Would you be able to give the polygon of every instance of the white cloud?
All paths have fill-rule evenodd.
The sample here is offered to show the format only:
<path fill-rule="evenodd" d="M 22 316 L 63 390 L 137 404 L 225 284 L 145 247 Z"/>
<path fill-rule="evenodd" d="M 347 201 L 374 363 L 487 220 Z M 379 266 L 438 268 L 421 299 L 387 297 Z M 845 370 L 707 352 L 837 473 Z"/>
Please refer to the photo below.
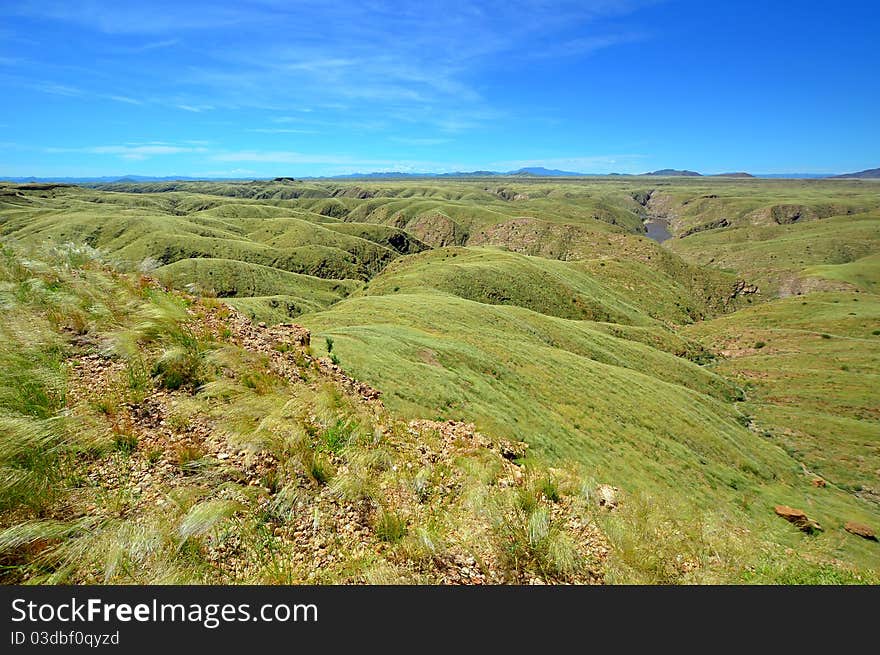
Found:
<path fill-rule="evenodd" d="M 190 112 L 195 113 L 199 113 L 212 110 L 214 107 L 210 105 L 198 105 L 180 104 L 174 105 L 179 109 Z"/>
<path fill-rule="evenodd" d="M 144 103 L 139 100 L 125 96 L 115 95 L 111 95 L 106 97 L 114 101 L 124 103 L 126 104 L 141 105 Z"/>
<path fill-rule="evenodd" d="M 41 82 L 30 86 L 34 89 L 48 94 L 69 97 L 76 97 L 84 95 L 84 93 L 80 88 L 49 82 Z"/>
<path fill-rule="evenodd" d="M 249 128 L 245 131 L 254 133 L 277 134 L 314 134 L 318 132 L 316 130 L 306 129 L 283 128 Z"/>
<path fill-rule="evenodd" d="M 603 49 L 615 46 L 637 42 L 646 38 L 645 34 L 635 33 L 623 33 L 619 34 L 609 34 L 583 37 L 562 42 L 539 51 L 530 52 L 530 56 L 534 58 L 544 58 L 588 55 Z"/>
<path fill-rule="evenodd" d="M 335 153 L 304 153 L 292 151 L 236 151 L 213 154 L 209 158 L 214 161 L 231 162 L 246 162 L 264 164 L 274 164 L 320 166 L 337 174 L 360 172 L 385 172 L 394 171 L 419 173 L 436 172 L 441 173 L 479 168 L 471 164 L 418 160 L 382 159 L 365 158 Z"/>
<path fill-rule="evenodd" d="M 238 151 L 236 152 L 228 152 L 212 155 L 211 159 L 216 161 L 237 162 L 280 163 L 291 164 L 326 164 L 341 165 L 358 164 L 379 166 L 388 164 L 388 160 L 358 160 L 352 157 L 329 154 L 311 154 L 288 151 Z"/>
<path fill-rule="evenodd" d="M 132 52 L 144 52 L 171 47 L 180 43 L 180 39 L 167 39 L 165 40 L 157 41 L 148 43 L 132 48 Z"/>
<path fill-rule="evenodd" d="M 125 156 L 130 156 L 135 155 L 140 156 L 167 155 L 191 152 L 203 152 L 206 148 L 199 148 L 163 145 L 154 145 L 127 146 L 100 146 L 89 148 L 86 151 L 97 154 L 117 154 Z"/>
<path fill-rule="evenodd" d="M 112 94 L 92 93 L 81 88 L 49 81 L 42 81 L 33 83 L 29 82 L 22 84 L 26 87 L 46 94 L 72 98 L 97 99 L 110 100 L 116 102 L 133 105 L 143 105 L 144 101 L 128 96 L 117 94 Z"/>
<path fill-rule="evenodd" d="M 140 160 L 155 156 L 173 155 L 189 153 L 200 153 L 207 152 L 207 148 L 175 145 L 160 143 L 148 143 L 135 145 L 131 144 L 78 147 L 54 147 L 44 148 L 45 152 L 53 154 L 62 153 L 77 153 L 97 155 L 111 155 L 130 160 Z"/>
<path fill-rule="evenodd" d="M 229 6 L 225 7 L 213 2 L 203 3 L 193 1 L 181 2 L 177 0 L 157 0 L 147 3 L 142 2 L 128 3 L 122 1 L 109 4 L 92 0 L 21 0 L 2 9 L 3 14 L 16 14 L 71 23 L 90 30 L 112 34 L 165 34 L 188 30 L 206 30 L 258 21 L 265 18 L 265 12 L 248 11 L 248 7 Z"/>
<path fill-rule="evenodd" d="M 416 146 L 435 146 L 450 142 L 449 139 L 443 138 L 417 137 L 392 137 L 391 141 L 405 145 Z"/>

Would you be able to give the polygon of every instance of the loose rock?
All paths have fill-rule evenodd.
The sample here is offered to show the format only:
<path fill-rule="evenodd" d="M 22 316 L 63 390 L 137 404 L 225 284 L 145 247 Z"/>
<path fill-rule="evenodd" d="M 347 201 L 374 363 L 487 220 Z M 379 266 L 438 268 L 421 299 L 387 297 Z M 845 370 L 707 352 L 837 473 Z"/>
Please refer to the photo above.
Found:
<path fill-rule="evenodd" d="M 776 514 L 790 522 L 804 532 L 810 534 L 817 532 L 822 531 L 821 526 L 815 521 L 809 518 L 802 510 L 789 507 L 790 506 L 779 505 L 774 508 Z"/>
<path fill-rule="evenodd" d="M 601 507 L 611 510 L 615 509 L 618 505 L 619 500 L 618 499 L 619 489 L 607 484 L 599 484 L 596 489 L 596 494 L 597 504 Z"/>
<path fill-rule="evenodd" d="M 870 527 L 864 524 L 852 521 L 845 522 L 844 528 L 847 532 L 871 541 L 879 541 L 875 531 Z"/>

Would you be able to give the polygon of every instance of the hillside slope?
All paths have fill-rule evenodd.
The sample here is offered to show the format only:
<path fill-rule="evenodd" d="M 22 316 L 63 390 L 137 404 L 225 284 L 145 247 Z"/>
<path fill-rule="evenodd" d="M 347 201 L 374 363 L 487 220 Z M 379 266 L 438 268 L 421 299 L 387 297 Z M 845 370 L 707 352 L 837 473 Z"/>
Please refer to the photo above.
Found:
<path fill-rule="evenodd" d="M 514 461 L 525 453 L 525 445 L 485 436 L 466 423 L 401 420 L 389 414 L 373 390 L 311 354 L 308 331 L 294 325 L 261 328 L 221 303 L 168 292 L 148 278 L 123 277 L 96 264 L 84 249 L 24 257 L 4 248 L 0 262 L 0 335 L 0 415 L 3 477 L 0 481 L 0 580 L 9 583 L 263 583 L 439 583 L 448 584 L 602 582 L 609 545 L 599 524 L 592 489 L 572 473 Z"/>
<path fill-rule="evenodd" d="M 341 371 L 383 392 L 385 414 L 367 426 L 453 420 L 455 435 L 474 432 L 460 424 L 473 422 L 492 444 L 503 439 L 529 443 L 527 465 L 539 467 L 549 486 L 534 497 L 554 503 L 556 484 L 585 513 L 575 520 L 604 532 L 607 556 L 579 571 L 592 581 L 852 581 L 871 579 L 877 560 L 876 544 L 847 532 L 847 522 L 880 526 L 871 472 L 876 463 L 876 406 L 871 389 L 880 366 L 873 351 L 879 203 L 862 182 L 668 178 L 550 180 L 527 177 L 514 180 L 131 184 L 100 190 L 53 186 L 7 186 L 0 188 L 0 233 L 7 242 L 38 248 L 37 255 L 9 255 L 8 315 L 51 328 L 74 356 L 107 353 L 128 343 L 109 364 L 140 380 L 133 353 L 144 352 L 151 408 L 163 415 L 168 392 L 186 417 L 205 415 L 213 443 L 242 439 L 250 450 L 290 458 L 263 429 L 337 441 L 335 422 L 292 424 L 284 409 L 303 378 L 362 389 Z M 237 333 L 273 335 L 294 317 L 314 333 L 312 351 L 278 341 L 255 355 L 236 351 L 243 368 L 225 357 Z M 337 484 L 370 487 L 378 522 L 382 497 L 401 485 L 370 468 Z M 489 457 L 463 465 L 470 475 L 503 489 L 513 488 Z M 228 377 L 242 382 L 231 397 L 259 409 L 241 419 L 212 392 Z M 778 504 L 802 509 L 824 529 L 810 536 L 774 514 Z M 126 399 L 122 410 L 97 402 L 84 413 L 90 423 L 134 420 Z M 490 493 L 462 482 L 452 515 L 469 524 L 473 498 Z M 181 315 L 157 328 L 150 316 L 168 309 L 170 298 L 196 312 L 190 324 Z M 431 436 L 412 426 L 393 428 L 395 453 Z M 674 237 L 660 244 L 642 236 L 646 218 L 666 221 Z M 302 374 L 281 382 L 261 377 L 281 355 Z M 600 484 L 617 487 L 617 510 L 593 512 Z M 201 297 L 158 291 L 148 277 L 133 293 L 139 270 Z M 406 561 L 401 580 L 416 570 L 432 581 L 446 581 L 441 570 Z M 322 446 L 312 443 L 335 467 L 361 466 Z M 486 580 L 525 580 L 537 569 L 487 575 Z M 423 512 L 405 504 L 400 511 L 422 526 Z M 326 396 L 302 400 L 318 417 Z M 309 476 L 312 458 L 289 465 Z M 135 447 L 139 471 L 153 472 Z M 534 516 L 532 500 L 514 512 Z M 344 581 L 366 580 L 361 568 Z M 181 389 L 160 388 L 166 376 Z M 547 579 L 568 580 L 561 568 Z"/>
<path fill-rule="evenodd" d="M 880 505 L 880 487 L 877 483 L 880 466 L 880 411 L 876 392 L 880 383 L 880 297 L 863 293 L 826 293 L 782 300 L 743 310 L 729 316 L 687 327 L 683 332 L 725 355 L 712 370 L 749 387 L 749 398 L 743 409 L 754 416 L 759 428 L 781 445 L 816 475 L 837 486 Z"/>

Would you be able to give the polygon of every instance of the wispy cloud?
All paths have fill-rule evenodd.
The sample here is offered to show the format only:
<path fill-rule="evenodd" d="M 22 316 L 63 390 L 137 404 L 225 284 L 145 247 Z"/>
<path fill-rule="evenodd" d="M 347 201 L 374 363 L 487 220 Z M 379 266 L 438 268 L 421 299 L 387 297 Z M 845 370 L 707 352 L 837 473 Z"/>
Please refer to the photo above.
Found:
<path fill-rule="evenodd" d="M 279 163 L 290 164 L 328 164 L 339 165 L 358 164 L 374 166 L 380 166 L 389 164 L 390 160 L 360 159 L 344 155 L 328 154 L 313 154 L 290 151 L 237 151 L 214 154 L 210 158 L 215 161 L 234 162 Z"/>
<path fill-rule="evenodd" d="M 639 0 L 487 0 L 478 4 L 462 0 L 420 5 L 418 9 L 404 4 L 383 2 L 334 4 L 307 0 L 261 0 L 238 4 L 160 1 L 146 6 L 124 3 L 119 8 L 97 10 L 91 1 L 25 2 L 17 11 L 77 24 L 94 31 L 116 34 L 136 33 L 163 36 L 135 48 L 142 50 L 185 44 L 198 51 L 197 64 L 176 71 L 172 82 L 186 91 L 182 98 L 204 97 L 208 102 L 180 101 L 174 104 L 181 110 L 199 114 L 213 108 L 231 109 L 246 107 L 285 112 L 277 121 L 300 122 L 290 111 L 308 97 L 310 107 L 320 106 L 322 114 L 357 111 L 361 121 L 381 122 L 392 113 L 416 117 L 424 126 L 445 132 L 473 130 L 493 123 L 491 101 L 474 81 L 474 72 L 538 53 L 540 57 L 563 56 L 594 51 L 633 39 L 633 35 L 605 33 L 586 37 L 577 29 L 601 18 L 626 13 L 639 4 Z M 183 39 L 184 32 L 210 30 L 220 33 L 223 38 Z M 550 42 L 560 45 L 537 51 L 533 44 Z M 235 24 L 235 31 L 222 29 Z"/>
<path fill-rule="evenodd" d="M 161 49 L 172 47 L 180 43 L 180 39 L 173 38 L 175 39 L 165 39 L 165 40 L 149 42 L 139 46 L 135 46 L 131 48 L 131 52 L 141 53 Z"/>
<path fill-rule="evenodd" d="M 255 7 L 253 12 L 243 3 L 230 6 L 222 6 L 214 2 L 158 0 L 148 3 L 139 2 L 130 4 L 119 2 L 110 5 L 92 0 L 21 0 L 3 8 L 2 14 L 21 15 L 75 24 L 93 31 L 111 34 L 169 34 L 183 31 L 208 30 L 239 24 L 243 25 L 263 19 L 267 12 Z"/>
<path fill-rule="evenodd" d="M 622 45 L 640 37 L 638 25 L 616 20 L 649 0 L 449 0 L 416 4 L 387 0 L 337 3 L 320 0 L 243 0 L 239 2 L 156 0 L 149 3 L 119 0 L 111 5 L 90 0 L 21 0 L 0 4 L 0 23 L 39 25 L 36 36 L 45 40 L 63 33 L 70 39 L 52 41 L 53 46 L 4 52 L 0 67 L 27 56 L 27 67 L 0 69 L 0 94 L 9 87 L 27 88 L 58 97 L 45 104 L 79 119 L 77 130 L 93 143 L 103 141 L 101 126 L 88 124 L 98 114 L 132 130 L 147 126 L 151 133 L 174 135 L 175 143 L 125 143 L 61 150 L 95 157 L 141 159 L 201 153 L 199 160 L 254 163 L 243 168 L 270 169 L 272 165 L 337 171 L 341 169 L 447 171 L 472 164 L 395 159 L 402 154 L 444 152 L 438 159 L 469 158 L 479 143 L 496 144 L 537 121 L 536 105 L 547 96 L 541 119 L 551 120 L 558 108 L 552 95 L 532 94 L 529 86 L 555 61 Z M 310 153 L 312 139 L 294 137 L 315 134 L 327 137 L 321 153 Z M 534 164 L 577 169 L 600 164 L 594 157 L 579 164 Z M 184 142 L 188 135 L 213 137 L 213 143 L 202 145 Z"/>
<path fill-rule="evenodd" d="M 136 145 L 129 144 L 76 147 L 49 147 L 44 150 L 48 153 L 78 153 L 96 155 L 110 155 L 130 160 L 142 160 L 153 156 L 174 155 L 185 153 L 199 153 L 208 151 L 203 147 L 182 146 L 160 143 L 149 143 Z"/>
<path fill-rule="evenodd" d="M 398 137 L 392 137 L 391 141 L 405 145 L 414 146 L 435 146 L 447 143 L 451 140 L 444 138 Z"/>
<path fill-rule="evenodd" d="M 176 108 L 189 112 L 194 113 L 200 113 L 214 109 L 214 107 L 210 105 L 200 105 L 180 104 L 176 104 Z"/>
<path fill-rule="evenodd" d="M 118 102 L 135 105 L 140 105 L 144 104 L 142 101 L 132 98 L 125 96 L 115 95 L 111 95 L 106 97 L 109 99 Z"/>
<path fill-rule="evenodd" d="M 588 55 L 598 51 L 620 45 L 634 43 L 648 38 L 646 34 L 631 32 L 632 33 L 608 34 L 582 37 L 561 42 L 538 51 L 531 52 L 530 56 L 534 58 L 567 57 Z"/>
<path fill-rule="evenodd" d="M 86 100 L 105 100 L 132 105 L 144 105 L 146 101 L 124 95 L 112 93 L 96 93 L 82 88 L 50 81 L 29 82 L 19 82 L 19 85 L 46 94 L 71 98 L 78 98 Z"/>
<path fill-rule="evenodd" d="M 473 164 L 440 161 L 361 157 L 336 153 L 307 153 L 292 151 L 249 151 L 222 152 L 210 155 L 209 159 L 222 162 L 245 162 L 257 164 L 275 164 L 318 166 L 331 167 L 336 173 L 375 171 L 429 172 L 447 172 L 474 168 Z"/>
<path fill-rule="evenodd" d="M 306 129 L 284 128 L 249 128 L 245 131 L 254 133 L 275 134 L 314 134 L 318 132 L 316 130 Z"/>
<path fill-rule="evenodd" d="M 277 123 L 293 123 L 306 121 L 309 118 L 302 116 L 277 116 L 272 118 L 272 122 Z M 297 111 L 306 114 L 311 114 L 314 110 L 310 107 L 291 107 L 286 109 L 289 111 Z M 346 107 L 339 105 L 336 109 L 343 109 Z"/>
<path fill-rule="evenodd" d="M 69 97 L 78 97 L 84 95 L 84 91 L 79 88 L 51 82 L 41 82 L 29 85 L 32 89 L 48 94 Z"/>

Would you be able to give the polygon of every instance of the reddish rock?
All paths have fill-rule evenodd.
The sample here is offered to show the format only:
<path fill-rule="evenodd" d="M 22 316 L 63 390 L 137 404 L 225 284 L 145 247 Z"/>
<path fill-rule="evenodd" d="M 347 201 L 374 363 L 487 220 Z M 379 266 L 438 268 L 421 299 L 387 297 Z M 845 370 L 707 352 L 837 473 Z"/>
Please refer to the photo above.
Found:
<path fill-rule="evenodd" d="M 797 527 L 802 531 L 809 534 L 822 530 L 821 526 L 815 521 L 811 519 L 801 510 L 782 505 L 779 505 L 774 508 L 777 515 L 785 519 Z"/>
<path fill-rule="evenodd" d="M 818 488 L 822 488 L 826 487 L 826 482 L 823 478 L 819 477 L 817 477 L 812 480 L 812 484 L 813 486 Z"/>
<path fill-rule="evenodd" d="M 845 531 L 868 540 L 878 541 L 878 537 L 873 529 L 867 525 L 852 521 L 847 521 L 844 526 Z"/>

